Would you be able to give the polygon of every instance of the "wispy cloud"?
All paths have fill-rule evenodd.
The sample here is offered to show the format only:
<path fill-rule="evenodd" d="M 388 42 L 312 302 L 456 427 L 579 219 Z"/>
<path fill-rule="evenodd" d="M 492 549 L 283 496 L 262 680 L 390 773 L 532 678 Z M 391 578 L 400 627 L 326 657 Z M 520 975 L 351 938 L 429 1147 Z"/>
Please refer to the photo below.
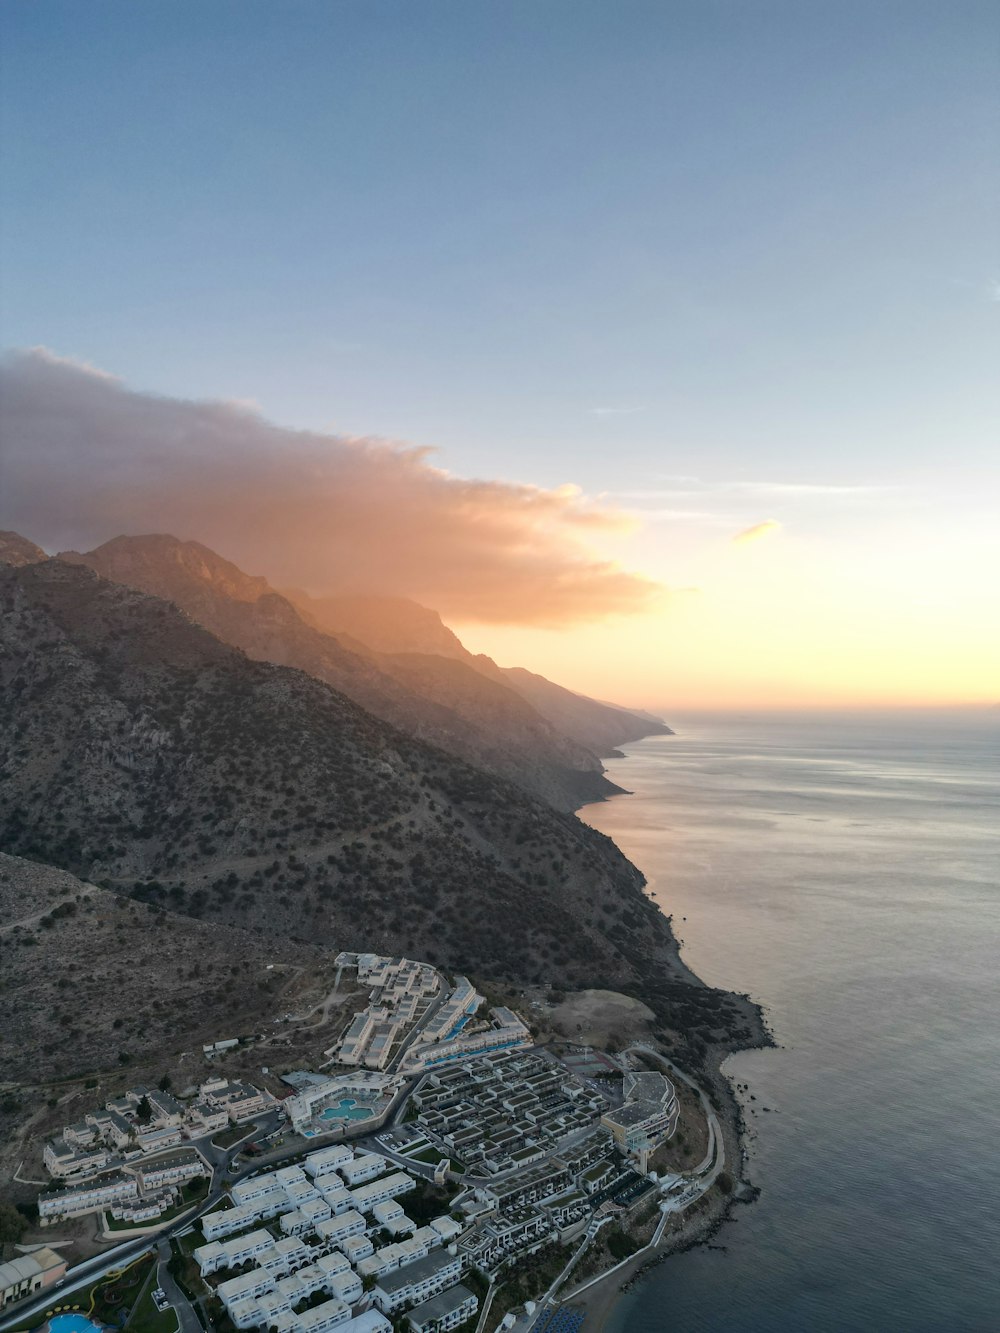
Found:
<path fill-rule="evenodd" d="M 736 534 L 732 539 L 732 543 L 736 545 L 744 545 L 754 543 L 774 534 L 781 530 L 782 525 L 777 520 L 769 519 L 758 523 Z"/>
<path fill-rule="evenodd" d="M 759 495 L 818 496 L 843 497 L 869 495 L 880 491 L 885 488 L 866 485 L 852 485 L 817 483 L 787 482 L 734 482 L 728 484 L 728 488 L 735 491 Z"/>
<path fill-rule="evenodd" d="M 669 507 L 642 508 L 641 513 L 643 521 L 659 521 L 694 522 L 727 527 L 731 526 L 733 521 L 732 516 L 711 510 Z"/>
<path fill-rule="evenodd" d="M 705 480 L 690 476 L 660 476 L 655 480 L 671 484 L 669 489 L 621 492 L 614 494 L 636 498 L 643 495 L 665 498 L 682 495 L 745 495 L 856 497 L 883 493 L 892 488 L 880 485 L 795 481 L 727 479 L 719 480 Z"/>
<path fill-rule="evenodd" d="M 433 450 L 391 441 L 285 429 L 266 420 L 252 403 L 182 400 L 133 391 L 106 373 L 38 349 L 11 357 L 0 369 L 0 526 L 17 528 L 49 549 L 92 546 L 120 533 L 165 532 L 202 541 L 246 567 L 263 571 L 277 586 L 299 586 L 313 592 L 384 592 L 416 598 L 462 620 L 559 625 L 646 610 L 663 592 L 656 583 L 594 556 L 589 539 L 629 530 L 636 520 L 611 503 L 589 499 L 574 485 L 551 488 L 457 477 L 432 464 Z"/>

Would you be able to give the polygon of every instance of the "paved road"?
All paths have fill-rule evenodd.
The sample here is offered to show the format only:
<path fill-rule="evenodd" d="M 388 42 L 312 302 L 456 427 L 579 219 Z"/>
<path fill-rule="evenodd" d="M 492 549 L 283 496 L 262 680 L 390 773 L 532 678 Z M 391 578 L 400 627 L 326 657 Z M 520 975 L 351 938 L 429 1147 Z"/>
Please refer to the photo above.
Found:
<path fill-rule="evenodd" d="M 157 1245 L 157 1283 L 167 1297 L 177 1317 L 179 1333 L 203 1333 L 202 1326 L 189 1301 L 169 1272 L 168 1265 L 171 1254 L 170 1243 L 163 1238 Z"/>
<path fill-rule="evenodd" d="M 708 1127 L 708 1141 L 706 1154 L 701 1163 L 685 1175 L 702 1176 L 710 1170 L 711 1176 L 705 1185 L 706 1189 L 711 1185 L 725 1164 L 725 1151 L 724 1142 L 717 1114 L 700 1086 L 663 1054 L 639 1042 L 629 1047 L 625 1053 L 635 1051 L 657 1061 L 668 1068 L 672 1074 L 692 1088 L 698 1095 L 705 1113 Z"/>

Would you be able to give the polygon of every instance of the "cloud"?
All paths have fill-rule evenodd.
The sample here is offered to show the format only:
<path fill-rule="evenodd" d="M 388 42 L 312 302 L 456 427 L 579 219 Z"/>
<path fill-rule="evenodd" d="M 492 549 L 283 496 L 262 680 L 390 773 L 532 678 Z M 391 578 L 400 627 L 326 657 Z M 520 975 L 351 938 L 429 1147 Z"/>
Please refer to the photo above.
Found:
<path fill-rule="evenodd" d="M 769 519 L 758 523 L 738 533 L 731 539 L 733 544 L 742 545 L 753 543 L 769 536 L 781 530 L 782 525 L 777 520 Z"/>
<path fill-rule="evenodd" d="M 409 596 L 462 620 L 557 625 L 643 611 L 660 599 L 660 585 L 593 556 L 588 539 L 629 530 L 635 521 L 617 509 L 590 501 L 574 485 L 553 489 L 455 477 L 430 462 L 433 451 L 394 442 L 286 429 L 268 422 L 251 403 L 182 400 L 132 391 L 116 378 L 37 348 L 8 357 L 0 370 L 0 526 L 15 528 L 50 549 L 87 549 L 119 533 L 168 532 L 212 546 L 252 572 L 264 572 L 276 586 L 298 586 L 316 594 L 372 592 Z"/>
<path fill-rule="evenodd" d="M 848 496 L 869 495 L 883 488 L 866 485 L 851 485 L 804 483 L 760 482 L 735 482 L 730 484 L 729 489 L 746 493 L 785 496 Z"/>
<path fill-rule="evenodd" d="M 739 498 L 767 496 L 783 497 L 854 498 L 884 494 L 888 488 L 883 486 L 827 483 L 734 480 L 704 481 L 696 477 L 662 477 L 658 480 L 679 484 L 684 489 L 649 489 L 644 491 L 616 492 L 620 497 L 665 499 L 683 497 L 718 495 Z"/>
<path fill-rule="evenodd" d="M 587 410 L 589 414 L 600 417 L 609 417 L 626 415 L 630 415 L 642 412 L 644 409 L 639 406 L 631 406 L 629 407 L 593 407 Z"/>

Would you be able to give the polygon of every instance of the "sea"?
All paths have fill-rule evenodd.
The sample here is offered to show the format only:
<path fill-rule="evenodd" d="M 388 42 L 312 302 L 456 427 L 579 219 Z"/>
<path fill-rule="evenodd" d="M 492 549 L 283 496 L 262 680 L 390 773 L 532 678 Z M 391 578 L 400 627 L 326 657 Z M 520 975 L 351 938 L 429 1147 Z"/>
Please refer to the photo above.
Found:
<path fill-rule="evenodd" d="M 725 1071 L 739 1085 L 749 1134 L 748 1178 L 762 1189 L 758 1202 L 739 1206 L 711 1244 L 668 1258 L 623 1295 L 606 1333 L 1000 1332 L 1000 709 L 936 712 L 704 715 L 669 717 L 677 735 L 644 739 L 607 767 L 610 778 L 633 793 L 584 809 L 581 817 L 610 836 L 640 869 L 683 944 L 682 955 L 696 973 L 715 986 L 748 993 L 761 1004 L 778 1047 L 730 1056 Z"/>

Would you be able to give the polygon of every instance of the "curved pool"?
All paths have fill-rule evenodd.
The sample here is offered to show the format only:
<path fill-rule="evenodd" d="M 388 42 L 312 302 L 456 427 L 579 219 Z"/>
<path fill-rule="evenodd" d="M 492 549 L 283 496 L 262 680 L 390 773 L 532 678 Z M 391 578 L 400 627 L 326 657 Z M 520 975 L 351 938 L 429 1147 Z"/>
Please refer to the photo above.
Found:
<path fill-rule="evenodd" d="M 370 1107 L 362 1106 L 352 1099 L 343 1099 L 336 1106 L 328 1107 L 320 1113 L 320 1118 L 326 1120 L 342 1119 L 351 1120 L 369 1119 L 374 1113 Z"/>
<path fill-rule="evenodd" d="M 55 1314 L 47 1322 L 48 1333 L 91 1333 L 89 1332 L 100 1333 L 104 1326 L 94 1322 L 84 1315 L 77 1313 L 69 1313 L 65 1314 Z"/>

